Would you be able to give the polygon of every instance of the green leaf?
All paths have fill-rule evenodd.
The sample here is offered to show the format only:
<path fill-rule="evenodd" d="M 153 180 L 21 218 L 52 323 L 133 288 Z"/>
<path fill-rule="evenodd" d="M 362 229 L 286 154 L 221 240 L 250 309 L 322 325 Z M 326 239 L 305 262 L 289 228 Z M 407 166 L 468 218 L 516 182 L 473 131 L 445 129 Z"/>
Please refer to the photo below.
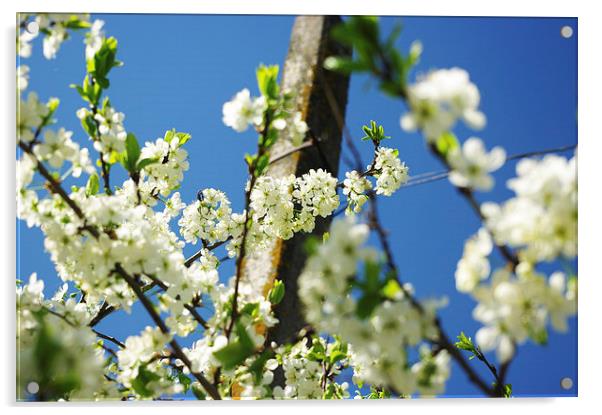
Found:
<path fill-rule="evenodd" d="M 266 153 L 261 156 L 257 159 L 257 163 L 255 168 L 255 172 L 256 176 L 258 176 L 262 175 L 265 171 L 269 164 L 270 156 Z"/>
<path fill-rule="evenodd" d="M 371 140 L 374 144 L 378 145 L 382 140 L 391 138 L 390 136 L 386 136 L 384 131 L 384 127 L 382 125 L 378 125 L 374 120 L 370 121 L 370 126 L 364 125 L 362 129 L 365 135 L 360 139 L 364 141 L 367 140 Z"/>
<path fill-rule="evenodd" d="M 91 114 L 87 114 L 84 118 L 81 119 L 81 123 L 82 127 L 86 133 L 89 137 L 95 137 L 97 134 L 97 126 L 92 115 Z"/>
<path fill-rule="evenodd" d="M 222 366 L 226 371 L 234 368 L 244 362 L 247 358 L 253 354 L 255 346 L 251 338 L 250 338 L 243 325 L 239 320 L 236 324 L 236 331 L 238 338 L 222 348 L 214 352 L 214 356 L 221 362 Z"/>
<path fill-rule="evenodd" d="M 179 373 L 177 376 L 177 378 L 180 384 L 184 386 L 184 390 L 186 391 L 189 389 L 192 382 L 190 378 L 191 377 L 189 377 L 183 373 Z"/>
<path fill-rule="evenodd" d="M 266 362 L 273 356 L 273 352 L 268 349 L 261 353 L 259 357 L 249 366 L 249 371 L 253 376 L 255 383 L 259 384 L 263 376 L 264 367 Z"/>
<path fill-rule="evenodd" d="M 166 131 L 164 135 L 164 141 L 168 142 L 166 143 L 171 143 L 171 140 L 175 137 L 176 131 L 175 129 L 171 129 L 171 130 Z"/>
<path fill-rule="evenodd" d="M 81 20 L 76 16 L 70 16 L 72 17 L 68 20 L 62 23 L 63 26 L 68 29 L 72 29 L 74 30 L 90 28 L 92 26 L 89 22 Z"/>
<path fill-rule="evenodd" d="M 155 381 L 160 380 L 161 377 L 155 373 L 147 369 L 146 365 L 141 365 L 138 370 L 138 376 L 131 382 L 133 390 L 138 394 L 143 397 L 149 397 L 153 396 L 153 389 L 148 388 L 148 384 Z"/>
<path fill-rule="evenodd" d="M 191 389 L 195 397 L 199 400 L 204 400 L 206 399 L 206 395 L 204 391 L 195 384 L 193 384 Z"/>
<path fill-rule="evenodd" d="M 512 394 L 512 385 L 510 384 L 506 384 L 504 388 L 504 395 L 506 398 L 510 398 Z"/>
<path fill-rule="evenodd" d="M 244 157 L 244 159 L 250 169 L 252 167 L 254 162 L 257 157 L 257 155 L 256 154 L 252 154 L 246 153 Z"/>
<path fill-rule="evenodd" d="M 317 237 L 310 235 L 306 240 L 304 244 L 304 249 L 308 256 L 312 256 L 313 255 L 317 252 L 320 245 L 320 243 Z"/>
<path fill-rule="evenodd" d="M 277 99 L 279 94 L 279 88 L 277 79 L 279 70 L 279 65 L 274 65 L 268 66 L 261 64 L 256 71 L 257 82 L 259 90 L 266 98 L 271 99 Z"/>
<path fill-rule="evenodd" d="M 455 149 L 459 147 L 459 143 L 457 137 L 453 133 L 449 132 L 444 132 L 436 141 L 436 146 L 437 150 L 442 156 L 447 157 L 450 152 Z"/>
<path fill-rule="evenodd" d="M 131 167 L 131 170 L 135 170 L 135 167 L 141 153 L 141 149 L 135 136 L 133 133 L 128 133 L 126 139 L 126 149 L 127 157 Z"/>
<path fill-rule="evenodd" d="M 95 173 L 90 176 L 86 185 L 85 193 L 87 197 L 98 194 L 99 189 L 100 185 L 99 184 L 99 179 L 98 175 Z"/>
<path fill-rule="evenodd" d="M 398 282 L 394 279 L 389 279 L 381 291 L 383 295 L 384 296 L 389 299 L 396 299 L 398 296 L 402 291 L 402 290 Z"/>
<path fill-rule="evenodd" d="M 47 104 L 47 107 L 49 111 L 48 114 L 48 116 L 52 116 L 58 107 L 60 103 L 60 100 L 57 98 L 54 97 L 50 98 Z"/>
<path fill-rule="evenodd" d="M 347 354 L 342 351 L 338 350 L 334 350 L 330 355 L 330 363 L 333 364 L 337 362 L 346 358 L 347 356 Z"/>
<path fill-rule="evenodd" d="M 274 305 L 279 304 L 282 300 L 284 298 L 285 292 L 285 287 L 283 281 L 279 280 L 276 280 L 268 295 L 268 298 L 270 302 Z"/>
<path fill-rule="evenodd" d="M 370 316 L 376 307 L 380 304 L 382 300 L 380 295 L 368 292 L 361 297 L 357 303 L 356 310 L 356 314 L 360 319 L 364 319 Z"/>
<path fill-rule="evenodd" d="M 376 292 L 380 289 L 382 285 L 379 280 L 380 273 L 381 267 L 380 263 L 376 261 L 365 261 L 365 272 L 366 282 L 365 286 L 366 290 L 372 292 Z"/>
<path fill-rule="evenodd" d="M 136 166 L 136 170 L 139 171 L 150 165 L 160 162 L 160 158 L 149 158 L 145 159 L 139 160 Z"/>
<path fill-rule="evenodd" d="M 328 70 L 339 72 L 345 74 L 350 74 L 354 72 L 361 72 L 369 70 L 369 66 L 364 62 L 356 61 L 351 58 L 347 57 L 339 56 L 331 56 L 326 58 L 324 62 L 324 68 Z"/>
<path fill-rule="evenodd" d="M 117 47 L 118 41 L 113 37 L 106 38 L 95 56 L 87 61 L 87 71 L 93 75 L 95 81 L 102 89 L 107 89 L 110 85 L 107 76 L 111 69 L 115 66 L 119 66 L 119 64 L 116 60 Z"/>
<path fill-rule="evenodd" d="M 458 341 L 454 343 L 456 344 L 455 345 L 458 349 L 463 350 L 469 351 L 475 353 L 476 349 L 473 343 L 471 338 L 466 336 L 463 331 L 457 337 Z"/>
<path fill-rule="evenodd" d="M 248 303 L 240 310 L 240 314 L 249 316 L 254 317 L 258 316 L 259 310 L 259 303 L 255 302 L 253 303 Z"/>
<path fill-rule="evenodd" d="M 176 133 L 177 136 L 179 141 L 178 143 L 178 147 L 180 147 L 186 143 L 190 140 L 192 136 L 190 134 L 181 132 Z"/>

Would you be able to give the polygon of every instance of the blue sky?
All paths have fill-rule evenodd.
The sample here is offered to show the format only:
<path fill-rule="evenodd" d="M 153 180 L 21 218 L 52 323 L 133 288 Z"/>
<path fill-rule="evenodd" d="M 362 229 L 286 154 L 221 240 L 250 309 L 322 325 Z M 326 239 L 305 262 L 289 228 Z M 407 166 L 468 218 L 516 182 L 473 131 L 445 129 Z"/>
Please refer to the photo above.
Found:
<path fill-rule="evenodd" d="M 172 127 L 193 134 L 187 146 L 191 163 L 181 190 L 184 201 L 194 200 L 197 190 L 211 186 L 227 192 L 235 209 L 242 210 L 246 170 L 242 155 L 255 149 L 256 141 L 253 133 L 239 134 L 221 124 L 221 105 L 245 86 L 256 94 L 255 69 L 260 63 L 283 64 L 294 16 L 116 15 L 93 15 L 105 21 L 106 32 L 119 40 L 118 57 L 126 63 L 112 72 L 109 93 L 113 106 L 126 114 L 125 127 L 143 141 L 154 140 Z M 467 69 L 483 95 L 481 107 L 488 117 L 488 125 L 478 134 L 459 126 L 455 131 L 462 141 L 473 134 L 484 139 L 488 147 L 501 145 L 511 154 L 577 143 L 577 19 L 568 18 L 500 18 L 388 17 L 381 20 L 385 34 L 398 21 L 405 27 L 397 44 L 406 51 L 413 39 L 421 40 L 425 49 L 417 71 L 456 66 Z M 453 275 L 466 238 L 479 229 L 478 219 L 446 180 L 403 189 L 390 198 L 381 198 L 380 213 L 390 232 L 391 241 L 402 279 L 413 283 L 419 297 L 448 295 L 451 304 L 442 312 L 444 325 L 451 338 L 462 330 L 473 336 L 479 325 L 470 316 L 475 304 L 469 297 L 455 292 Z M 542 347 L 528 343 L 521 347 L 508 375 L 516 396 L 575 395 L 577 391 L 577 321 L 572 319 L 568 335 L 550 332 L 549 345 Z M 405 109 L 401 102 L 383 96 L 366 76 L 352 76 L 346 121 L 367 163 L 372 145 L 360 142 L 360 126 L 373 119 L 381 123 L 392 138 L 385 145 L 396 147 L 414 175 L 441 169 L 440 164 L 429 155 L 420 136 L 401 132 L 398 119 Z M 74 131 L 81 143 L 85 138 L 74 112 L 84 104 L 69 84 L 81 82 L 85 72 L 81 34 L 64 43 L 56 60 L 48 61 L 41 56 L 41 42 L 36 42 L 33 57 L 22 61 L 32 69 L 29 90 L 37 91 L 42 99 L 57 96 L 62 102 L 57 114 L 59 125 Z M 47 283 L 47 294 L 60 285 L 53 267 L 44 251 L 42 234 L 18 222 L 17 274 L 24 279 L 35 270 Z M 116 314 L 98 326 L 104 331 L 121 339 L 151 323 L 143 310 L 135 307 L 132 315 Z M 495 174 L 497 185 L 493 192 L 476 195 L 480 201 L 500 201 L 511 196 L 504 182 L 514 174 L 515 162 L 510 162 Z M 475 396 L 479 393 L 454 364 L 445 396 Z M 563 377 L 573 378 L 574 387 L 565 391 L 559 386 Z M 567 40 L 559 34 L 565 24 L 573 28 L 573 36 Z M 221 278 L 228 278 L 233 270 L 231 262 L 223 264 Z M 485 377 L 489 375 L 477 362 L 472 362 Z M 561 267 L 556 263 L 547 270 Z"/>

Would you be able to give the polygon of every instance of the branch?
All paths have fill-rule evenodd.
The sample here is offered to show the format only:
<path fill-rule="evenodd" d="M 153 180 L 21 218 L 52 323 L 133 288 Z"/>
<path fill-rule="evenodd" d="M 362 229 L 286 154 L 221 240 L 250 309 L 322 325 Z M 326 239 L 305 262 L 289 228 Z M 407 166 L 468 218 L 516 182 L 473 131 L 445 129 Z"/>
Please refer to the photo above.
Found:
<path fill-rule="evenodd" d="M 269 163 L 270 165 L 275 163 L 297 152 L 301 151 L 314 145 L 315 145 L 315 141 L 313 137 L 310 140 L 306 141 L 300 145 L 289 150 L 279 155 L 272 158 L 270 158 Z"/>
<path fill-rule="evenodd" d="M 159 315 L 150 301 L 144 294 L 137 282 L 122 268 L 120 264 L 116 264 L 115 268 L 115 272 L 121 276 L 125 280 L 135 293 L 155 323 L 164 334 L 171 336 L 170 331 Z M 185 366 L 189 369 L 191 373 L 199 382 L 211 397 L 216 400 L 220 400 L 221 398 L 217 389 L 217 388 L 206 379 L 203 374 L 194 371 L 193 368 L 192 363 L 185 354 L 176 340 L 172 339 L 169 343 L 176 357 L 183 362 Z"/>
<path fill-rule="evenodd" d="M 201 326 L 206 329 L 209 327 L 207 323 L 198 312 L 194 306 L 190 304 L 185 304 L 184 306 Z M 153 281 L 152 285 L 160 287 L 163 291 L 167 291 L 169 287 L 162 281 L 156 277 L 151 275 L 144 274 Z"/>
<path fill-rule="evenodd" d="M 348 162 L 351 168 L 359 171 L 362 170 L 364 164 L 362 161 L 361 155 L 354 142 L 351 133 L 346 125 L 345 120 L 340 109 L 335 96 L 320 67 L 317 73 L 325 93 L 328 104 L 345 139 L 346 143 L 352 154 L 353 162 Z"/>
<path fill-rule="evenodd" d="M 115 272 L 123 278 L 134 292 L 148 312 L 153 320 L 164 334 L 170 335 L 169 330 L 159 315 L 150 301 L 145 295 L 143 290 L 133 278 L 122 268 L 120 264 L 116 264 L 115 268 Z M 38 169 L 42 175 L 47 180 L 52 191 L 61 196 L 67 204 L 81 220 L 86 221 L 85 217 L 77 204 L 69 197 L 61 186 L 49 173 L 40 161 L 34 156 L 32 149 L 20 141 L 18 146 L 34 158 Z M 169 343 L 173 350 L 176 357 L 182 361 L 203 387 L 212 398 L 217 400 L 221 399 L 216 387 L 210 383 L 202 374 L 193 371 L 192 364 L 181 348 L 176 340 L 172 339 Z M 85 228 L 96 238 L 100 237 L 97 229 L 93 227 Z"/>
<path fill-rule="evenodd" d="M 416 299 L 405 287 L 399 276 L 399 274 L 388 239 L 387 234 L 380 221 L 377 209 L 376 196 L 372 193 L 370 196 L 370 203 L 369 222 L 371 226 L 376 232 L 386 257 L 386 263 L 389 270 L 399 285 L 405 297 L 408 298 L 411 304 L 419 313 L 424 314 L 425 310 L 422 306 Z M 438 332 L 438 339 L 436 343 L 441 348 L 446 350 L 465 372 L 471 382 L 477 386 L 480 390 L 489 396 L 493 397 L 497 396 L 496 391 L 491 389 L 488 385 L 469 364 L 461 353 L 451 342 L 443 329 L 439 318 L 435 316 L 434 322 Z"/>
<path fill-rule="evenodd" d="M 459 194 L 463 196 L 484 225 L 486 226 L 486 220 L 476 199 L 473 191 L 469 188 L 455 186 Z M 519 262 L 518 259 L 508 246 L 496 243 L 494 239 L 494 244 L 510 266 L 513 272 Z M 450 166 L 447 160 L 437 149 L 434 144 L 430 144 L 429 147 L 434 156 L 446 167 L 451 170 Z"/>
<path fill-rule="evenodd" d="M 125 348 L 125 344 L 117 339 L 115 337 L 104 334 L 94 329 L 91 329 L 97 336 L 101 338 L 109 341 L 115 344 L 121 348 Z"/>
<path fill-rule="evenodd" d="M 223 241 L 217 242 L 211 245 L 209 245 L 200 249 L 194 254 L 190 257 L 186 259 L 184 263 L 187 268 L 189 268 L 195 261 L 201 257 L 204 250 L 208 250 L 210 251 L 215 249 L 221 246 L 232 239 L 232 237 L 228 237 L 227 239 Z"/>

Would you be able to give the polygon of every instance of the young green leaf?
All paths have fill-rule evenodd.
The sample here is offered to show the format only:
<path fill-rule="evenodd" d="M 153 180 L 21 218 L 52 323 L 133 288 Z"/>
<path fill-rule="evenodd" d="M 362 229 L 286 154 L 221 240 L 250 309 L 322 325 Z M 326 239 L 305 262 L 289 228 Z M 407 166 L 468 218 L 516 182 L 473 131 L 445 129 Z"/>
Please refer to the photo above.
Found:
<path fill-rule="evenodd" d="M 85 193 L 87 197 L 98 194 L 99 189 L 99 180 L 98 175 L 95 173 L 90 176 L 86 185 Z"/>
<path fill-rule="evenodd" d="M 283 281 L 279 280 L 275 280 L 274 284 L 269 293 L 268 298 L 270 302 L 274 305 L 279 304 L 282 300 L 284 297 L 285 293 L 285 289 Z"/>
<path fill-rule="evenodd" d="M 279 69 L 278 65 L 274 65 L 268 66 L 264 65 L 260 65 L 256 72 L 257 81 L 258 87 L 262 95 L 269 99 L 277 99 L 279 94 L 279 86 L 277 80 Z"/>

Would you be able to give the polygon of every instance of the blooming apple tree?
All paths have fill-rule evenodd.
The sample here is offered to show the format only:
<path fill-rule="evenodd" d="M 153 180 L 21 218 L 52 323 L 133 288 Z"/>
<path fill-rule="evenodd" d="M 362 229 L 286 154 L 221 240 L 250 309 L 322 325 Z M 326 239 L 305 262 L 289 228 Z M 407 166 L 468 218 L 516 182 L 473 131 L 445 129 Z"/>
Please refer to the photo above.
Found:
<path fill-rule="evenodd" d="M 401 280 L 376 204 L 379 197 L 393 197 L 398 189 L 411 183 L 409 169 L 396 149 L 381 145 L 389 138 L 376 121 L 364 127 L 366 145 L 373 145 L 373 159 L 367 166 L 360 161 L 339 179 L 321 168 L 302 175 L 275 178 L 265 174 L 274 159 L 271 150 L 278 137 L 287 137 L 297 150 L 312 142 L 310 130 L 292 104 L 292 91 L 280 91 L 277 66 L 260 66 L 257 71 L 258 96 L 245 87 L 223 106 L 223 123 L 240 133 L 252 128 L 258 135 L 257 153 L 245 156 L 248 172 L 243 211 L 234 211 L 226 193 L 214 188 L 201 189 L 196 200 L 185 201 L 177 191 L 189 166 L 187 148 L 191 135 L 170 129 L 159 138 L 141 143 L 124 123 L 125 116 L 108 97 L 110 73 L 122 64 L 117 58 L 118 42 L 105 34 L 102 20 L 90 22 L 88 15 L 22 15 L 16 44 L 20 59 L 30 57 L 35 36 L 26 30 L 29 21 L 39 24 L 45 58 L 55 59 L 62 43 L 76 30 L 85 30 L 86 73 L 74 88 L 83 100 L 76 114 L 83 131 L 74 132 L 54 127 L 58 99 L 41 102 L 35 92 L 27 92 L 30 68 L 22 64 L 17 69 L 17 147 L 17 216 L 29 226 L 42 229 L 45 247 L 64 285 L 49 298 L 44 294 L 44 282 L 35 274 L 17 285 L 18 396 L 22 399 L 158 399 L 190 395 L 202 399 L 251 398 L 348 398 L 350 385 L 338 375 L 352 370 L 355 386 L 370 385 L 370 393 L 356 398 L 431 396 L 444 393 L 452 359 L 484 395 L 511 396 L 505 373 L 517 347 L 529 340 L 545 344 L 548 329 L 567 331 L 567 319 L 576 313 L 576 276 L 557 271 L 548 276 L 538 270 L 539 263 L 576 258 L 576 156 L 569 160 L 555 155 L 520 160 L 516 177 L 507 183 L 516 195 L 502 204 L 477 202 L 475 194 L 493 189 L 493 173 L 509 158 L 501 147 L 489 148 L 476 136 L 461 142 L 451 131 L 460 122 L 477 131 L 487 120 L 479 108 L 479 91 L 465 70 L 454 68 L 431 71 L 410 84 L 408 73 L 418 62 L 422 47 L 416 42 L 405 56 L 392 47 L 394 37 L 381 41 L 376 18 L 353 17 L 335 29 L 334 36 L 355 49 L 356 58 L 329 57 L 326 69 L 348 72 L 367 71 L 377 79 L 383 91 L 405 102 L 409 110 L 401 116 L 401 129 L 422 132 L 428 150 L 447 168 L 450 182 L 481 218 L 483 226 L 467 240 L 455 274 L 456 288 L 478 301 L 472 317 L 482 324 L 473 341 L 462 332 L 454 343 L 445 332 L 438 317 L 446 298 L 419 300 L 410 282 Z M 277 238 L 286 240 L 301 232 L 313 232 L 316 219 L 344 213 L 346 218 L 333 221 L 330 231 L 308 245 L 310 255 L 299 278 L 299 294 L 308 326 L 283 345 L 267 341 L 269 329 L 279 323 L 272 309 L 285 295 L 283 282 L 248 281 L 241 278 L 242 263 Z M 139 302 L 155 324 L 121 341 L 95 329 L 98 323 L 116 310 L 130 311 Z M 222 276 L 216 251 L 221 245 L 236 263 L 235 276 Z M 492 379 L 481 378 L 466 357 L 475 357 L 490 369 Z M 372 231 L 378 236 L 383 252 L 365 244 Z M 490 255 L 498 249 L 507 263 L 492 265 Z M 182 252 L 187 243 L 198 247 L 198 252 L 188 259 Z M 114 184 L 113 170 L 126 172 L 126 180 Z M 484 354 L 495 349 L 499 367 Z M 198 309 L 212 310 L 211 318 L 203 318 Z"/>

